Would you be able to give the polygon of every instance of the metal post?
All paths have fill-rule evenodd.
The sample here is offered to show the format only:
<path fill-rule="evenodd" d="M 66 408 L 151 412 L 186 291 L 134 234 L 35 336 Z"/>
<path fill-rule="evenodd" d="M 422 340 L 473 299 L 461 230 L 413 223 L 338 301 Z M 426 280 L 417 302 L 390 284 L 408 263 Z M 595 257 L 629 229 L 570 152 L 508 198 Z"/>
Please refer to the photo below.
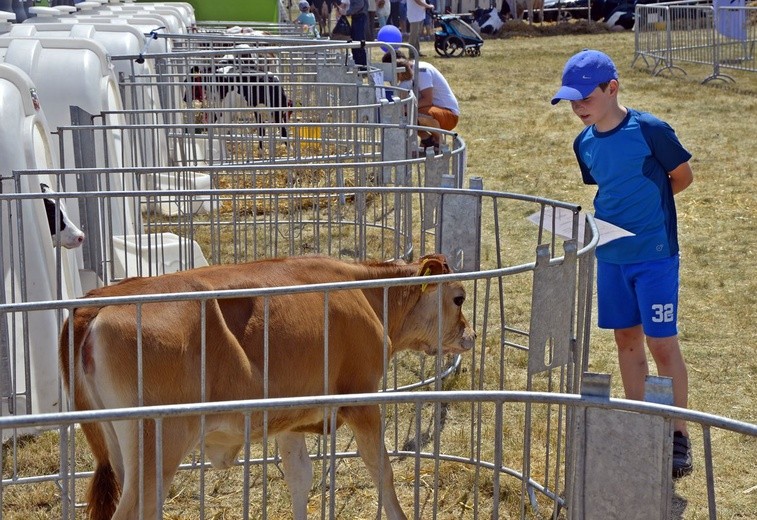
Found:
<path fill-rule="evenodd" d="M 103 250 L 101 240 L 102 234 L 100 212 L 98 202 L 95 198 L 84 198 L 79 200 L 79 206 L 80 220 L 87 232 L 87 239 L 82 247 L 82 251 L 85 270 L 95 274 L 101 279 L 105 279 L 103 263 L 101 254 Z M 93 115 L 78 107 L 71 105 L 70 110 L 72 126 L 78 127 L 72 130 L 72 138 L 74 154 L 74 163 L 76 168 L 97 168 L 95 135 L 91 127 Z M 77 174 L 77 191 L 98 191 L 98 179 L 93 175 Z"/>
<path fill-rule="evenodd" d="M 669 518 L 672 498 L 672 431 L 671 420 L 660 416 L 587 406 L 577 417 L 573 433 L 573 453 L 569 454 L 573 462 L 567 501 L 570 520 L 603 520 L 609 518 L 648 520 Z M 610 375 L 585 373 L 583 377 L 581 395 L 593 399 L 610 399 Z M 646 379 L 646 400 L 660 404 L 672 404 L 672 379 L 652 376 Z"/>
<path fill-rule="evenodd" d="M 477 195 L 450 193 L 442 193 L 441 198 L 441 213 L 439 217 L 436 250 L 446 255 L 453 269 L 459 272 L 471 272 L 480 270 L 481 214 L 481 197 Z M 453 188 L 456 180 L 454 175 L 442 175 L 442 187 Z M 483 186 L 482 178 L 473 178 L 469 187 L 473 190 L 481 190 Z"/>

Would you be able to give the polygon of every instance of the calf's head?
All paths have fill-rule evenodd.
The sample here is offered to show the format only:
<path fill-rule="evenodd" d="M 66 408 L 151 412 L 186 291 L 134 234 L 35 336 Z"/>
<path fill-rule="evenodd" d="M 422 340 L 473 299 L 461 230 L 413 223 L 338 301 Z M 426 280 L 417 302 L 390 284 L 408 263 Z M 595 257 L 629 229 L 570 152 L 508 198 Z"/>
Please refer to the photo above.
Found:
<path fill-rule="evenodd" d="M 54 245 L 60 244 L 64 247 L 70 249 L 80 247 L 83 243 L 86 235 L 76 226 L 71 222 L 66 212 L 66 209 L 62 199 L 45 198 L 44 201 L 45 210 L 50 232 Z M 47 184 L 40 184 L 42 193 L 55 193 Z"/>
<path fill-rule="evenodd" d="M 466 352 L 474 346 L 476 334 L 463 313 L 462 308 L 466 298 L 465 287 L 459 282 L 434 283 L 430 280 L 415 287 L 411 290 L 419 292 L 417 301 L 408 312 L 397 337 L 392 339 L 398 349 L 410 349 L 424 352 L 435 356 L 441 344 L 441 351 L 446 354 L 454 354 Z M 452 273 L 443 255 L 429 255 L 421 259 L 416 276 L 423 279 L 430 276 Z M 441 343 L 439 337 L 440 323 L 441 321 Z"/>
<path fill-rule="evenodd" d="M 185 90 L 184 95 L 184 100 L 191 108 L 191 103 L 196 100 L 202 102 L 205 100 L 206 96 L 203 83 L 203 71 L 197 66 L 193 66 L 190 70 L 189 76 L 185 81 L 188 85 Z"/>

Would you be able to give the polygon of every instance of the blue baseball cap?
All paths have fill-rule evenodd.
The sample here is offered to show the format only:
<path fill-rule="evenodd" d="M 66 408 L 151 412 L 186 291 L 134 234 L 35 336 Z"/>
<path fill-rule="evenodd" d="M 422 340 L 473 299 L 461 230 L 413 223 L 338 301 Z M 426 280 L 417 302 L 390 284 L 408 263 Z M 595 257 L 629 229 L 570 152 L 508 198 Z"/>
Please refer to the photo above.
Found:
<path fill-rule="evenodd" d="M 589 96 L 599 84 L 618 78 L 617 70 L 611 58 L 604 53 L 596 50 L 584 49 L 570 58 L 565 65 L 562 77 L 562 85 L 551 101 L 553 106 L 563 99 L 573 101 L 584 99 Z"/>

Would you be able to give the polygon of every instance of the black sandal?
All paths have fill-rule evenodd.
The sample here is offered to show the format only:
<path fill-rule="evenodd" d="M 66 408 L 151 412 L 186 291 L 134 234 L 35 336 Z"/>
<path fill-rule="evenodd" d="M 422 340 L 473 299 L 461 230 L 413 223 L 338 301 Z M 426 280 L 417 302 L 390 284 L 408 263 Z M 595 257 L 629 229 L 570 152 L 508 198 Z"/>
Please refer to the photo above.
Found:
<path fill-rule="evenodd" d="M 677 479 L 690 474 L 693 469 L 691 446 L 689 438 L 683 435 L 683 433 L 679 431 L 674 431 L 673 448 L 672 474 L 673 478 Z"/>

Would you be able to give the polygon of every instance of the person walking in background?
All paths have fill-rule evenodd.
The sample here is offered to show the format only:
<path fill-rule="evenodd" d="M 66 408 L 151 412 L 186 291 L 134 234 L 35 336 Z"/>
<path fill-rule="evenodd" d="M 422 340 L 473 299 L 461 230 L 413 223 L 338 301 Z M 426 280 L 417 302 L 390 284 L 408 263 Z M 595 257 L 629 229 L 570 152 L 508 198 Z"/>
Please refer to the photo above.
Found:
<path fill-rule="evenodd" d="M 418 52 L 418 56 L 424 56 L 420 51 L 420 32 L 426 16 L 426 10 L 435 7 L 424 0 L 407 0 L 407 18 L 409 25 L 409 30 L 408 43 L 414 47 Z"/>
<path fill-rule="evenodd" d="M 434 26 L 433 15 L 436 9 L 437 0 L 427 0 L 430 5 L 432 5 L 431 9 L 426 10 L 425 16 L 422 27 L 421 38 L 420 36 L 421 41 L 433 41 L 434 33 Z"/>
<path fill-rule="evenodd" d="M 595 217 L 635 233 L 596 248 L 597 267 L 598 327 L 613 330 L 626 399 L 643 400 L 646 377 L 649 373 L 645 345 L 650 351 L 659 375 L 672 378 L 675 407 L 686 408 L 688 397 L 688 374 L 678 337 L 679 248 L 674 197 L 692 183 L 693 175 L 689 162 L 691 155 L 681 144 L 671 126 L 653 115 L 620 105 L 618 99 L 619 83 L 617 69 L 610 57 L 599 51 L 586 49 L 572 56 L 564 67 L 561 87 L 551 101 L 553 105 L 564 99 L 570 101 L 572 110 L 586 126 L 575 139 L 573 146 L 584 182 L 598 187 L 594 200 Z M 692 472 L 693 467 L 690 441 L 685 421 L 675 419 L 674 424 L 672 476 L 677 479 Z"/>
<path fill-rule="evenodd" d="M 350 17 L 351 33 L 351 37 L 354 42 L 361 42 L 366 40 L 366 35 L 368 16 L 368 0 L 344 0 L 339 4 L 338 9 L 339 13 Z M 352 51 L 353 59 L 356 65 L 365 67 L 367 64 L 367 56 L 365 48 L 354 48 Z"/>
<path fill-rule="evenodd" d="M 377 25 L 379 29 L 385 26 L 388 22 L 391 12 L 391 5 L 390 0 L 376 0 L 376 4 L 377 8 L 376 13 L 377 21 Z"/>
<path fill-rule="evenodd" d="M 311 8 L 311 12 L 314 14 L 319 27 L 319 32 L 324 35 L 329 33 L 331 29 L 331 23 L 330 19 L 331 15 L 331 8 L 333 0 L 310 0 Z"/>
<path fill-rule="evenodd" d="M 407 36 L 409 32 L 409 27 L 407 19 L 407 0 L 400 0 L 400 4 L 399 9 L 400 9 L 399 16 L 399 27 L 403 35 L 403 36 Z"/>
<path fill-rule="evenodd" d="M 390 11 L 388 23 L 392 24 L 396 27 L 401 29 L 400 22 L 400 8 L 401 0 L 387 0 L 390 4 Z"/>
<path fill-rule="evenodd" d="M 377 17 L 377 0 L 368 0 L 368 11 L 366 29 L 366 40 L 371 41 L 375 40 L 375 29 Z"/>

